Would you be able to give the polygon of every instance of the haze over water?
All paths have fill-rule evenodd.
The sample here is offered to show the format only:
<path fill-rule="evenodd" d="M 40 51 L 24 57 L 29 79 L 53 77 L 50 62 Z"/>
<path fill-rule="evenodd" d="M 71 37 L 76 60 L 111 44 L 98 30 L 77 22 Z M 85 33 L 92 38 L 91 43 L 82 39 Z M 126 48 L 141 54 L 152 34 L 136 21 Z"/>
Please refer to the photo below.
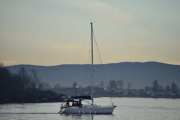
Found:
<path fill-rule="evenodd" d="M 0 120 L 93 120 L 145 120 L 180 120 L 180 99 L 163 99 L 141 98 L 112 98 L 113 103 L 118 106 L 117 107 L 114 112 L 113 115 L 93 115 L 95 116 L 87 115 L 75 116 L 69 115 L 69 116 L 57 114 L 58 111 L 61 103 L 47 103 L 25 104 L 8 104 L 0 105 Z M 95 100 L 97 104 L 105 105 L 110 104 L 111 104 L 111 98 L 96 98 Z"/>

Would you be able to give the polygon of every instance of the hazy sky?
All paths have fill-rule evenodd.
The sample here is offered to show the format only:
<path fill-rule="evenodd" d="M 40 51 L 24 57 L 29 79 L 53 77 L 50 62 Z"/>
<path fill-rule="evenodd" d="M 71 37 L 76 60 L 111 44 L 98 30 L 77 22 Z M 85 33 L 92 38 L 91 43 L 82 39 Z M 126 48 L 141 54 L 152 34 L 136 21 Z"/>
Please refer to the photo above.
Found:
<path fill-rule="evenodd" d="M 94 21 L 95 37 L 98 43 L 102 58 L 104 63 L 113 63 L 125 61 L 157 61 L 176 64 L 180 64 L 180 0 L 0 0 L 0 61 L 5 63 L 6 65 L 15 64 L 27 64 L 46 65 L 69 64 L 85 64 L 90 62 L 90 21 Z M 96 53 L 96 63 L 100 63 Z"/>

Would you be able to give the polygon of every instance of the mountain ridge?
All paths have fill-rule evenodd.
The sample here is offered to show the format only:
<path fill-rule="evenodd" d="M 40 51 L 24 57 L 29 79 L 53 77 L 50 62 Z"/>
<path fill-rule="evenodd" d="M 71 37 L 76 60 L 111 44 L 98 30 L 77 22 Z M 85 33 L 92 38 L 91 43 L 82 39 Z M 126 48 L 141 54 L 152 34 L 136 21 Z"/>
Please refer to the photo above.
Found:
<path fill-rule="evenodd" d="M 91 65 L 89 64 L 66 64 L 50 66 L 29 65 L 25 64 L 9 66 L 6 67 L 13 73 L 18 73 L 19 71 L 22 67 L 26 69 L 28 71 L 35 70 L 40 80 L 49 84 L 55 85 L 56 83 L 61 84 L 61 86 L 71 86 L 73 82 L 78 82 L 79 85 L 82 86 L 91 84 L 91 82 L 95 82 L 97 84 L 101 81 L 108 83 L 109 80 L 122 80 L 126 83 L 124 84 L 131 83 L 132 88 L 142 88 L 146 86 L 152 85 L 151 84 L 153 80 L 157 80 L 164 86 L 171 83 L 173 81 L 177 82 L 178 86 L 180 86 L 180 65 L 176 65 L 172 64 L 164 63 L 153 61 L 149 61 L 145 62 L 122 62 L 118 63 L 98 64 L 94 64 L 94 73 L 93 71 L 94 76 L 93 81 L 90 77 L 92 73 Z"/>

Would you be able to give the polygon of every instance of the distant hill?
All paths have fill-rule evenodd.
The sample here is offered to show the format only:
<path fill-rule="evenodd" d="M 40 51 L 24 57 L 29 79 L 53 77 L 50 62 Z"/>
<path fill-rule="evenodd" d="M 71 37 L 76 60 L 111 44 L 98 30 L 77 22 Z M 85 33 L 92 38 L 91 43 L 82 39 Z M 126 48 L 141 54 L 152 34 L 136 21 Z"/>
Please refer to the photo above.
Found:
<path fill-rule="evenodd" d="M 157 80 L 161 85 L 165 85 L 169 84 L 173 81 L 175 81 L 180 87 L 180 65 L 174 65 L 156 62 L 120 62 L 122 63 L 104 64 L 100 64 L 94 65 L 93 69 L 92 71 L 91 65 L 85 64 L 60 65 L 54 66 L 47 66 L 25 65 L 20 65 L 8 66 L 7 68 L 13 73 L 18 73 L 21 68 L 24 67 L 29 73 L 33 70 L 36 71 L 37 75 L 40 80 L 52 85 L 57 84 L 55 83 L 60 83 L 61 86 L 72 86 L 72 83 L 76 81 L 78 84 L 82 86 L 90 84 L 97 84 L 101 82 L 99 81 L 104 81 L 104 83 L 106 83 L 110 80 L 123 80 L 126 87 L 128 82 L 131 83 L 132 88 L 142 88 L 147 85 L 151 85 L 152 81 Z M 93 77 L 92 76 L 92 72 L 93 74 L 94 72 Z"/>

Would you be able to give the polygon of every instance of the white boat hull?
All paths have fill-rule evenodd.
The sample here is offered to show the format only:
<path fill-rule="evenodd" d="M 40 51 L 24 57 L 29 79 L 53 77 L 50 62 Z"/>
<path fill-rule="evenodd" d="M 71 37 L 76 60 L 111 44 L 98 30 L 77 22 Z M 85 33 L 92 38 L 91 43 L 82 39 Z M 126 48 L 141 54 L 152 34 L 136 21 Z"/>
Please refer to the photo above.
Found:
<path fill-rule="evenodd" d="M 70 107 L 62 108 L 59 113 L 64 114 L 112 114 L 115 107 L 116 106 L 104 106 L 90 105 L 86 105 L 81 107 L 78 106 L 74 106 Z"/>

